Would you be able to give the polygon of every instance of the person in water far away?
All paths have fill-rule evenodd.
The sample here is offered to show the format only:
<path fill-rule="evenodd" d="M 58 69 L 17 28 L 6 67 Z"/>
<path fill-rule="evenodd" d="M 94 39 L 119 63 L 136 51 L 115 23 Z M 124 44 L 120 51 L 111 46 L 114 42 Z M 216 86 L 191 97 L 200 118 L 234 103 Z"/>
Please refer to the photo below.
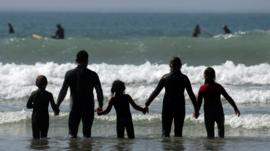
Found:
<path fill-rule="evenodd" d="M 95 89 L 97 94 L 98 102 L 98 106 L 97 111 L 102 110 L 103 102 L 103 94 L 99 77 L 97 73 L 87 68 L 88 62 L 88 53 L 84 50 L 82 50 L 77 53 L 76 63 L 79 65 L 74 69 L 70 70 L 66 73 L 64 81 L 60 92 L 57 101 L 57 106 L 59 106 L 64 99 L 66 95 L 68 88 L 70 88 L 70 92 L 71 100 L 70 104 L 71 110 L 69 116 L 69 123 L 68 121 L 69 129 L 69 133 L 72 138 L 76 138 L 79 126 L 80 121 L 82 120 L 83 128 L 83 135 L 87 138 L 91 137 L 91 131 L 92 125 L 94 118 L 94 97 L 93 90 Z"/>
<path fill-rule="evenodd" d="M 125 83 L 119 80 L 115 80 L 112 85 L 111 92 L 113 96 L 110 100 L 108 106 L 104 111 L 98 112 L 98 115 L 104 115 L 109 113 L 113 105 L 115 109 L 117 117 L 117 130 L 116 128 L 118 138 L 124 138 L 124 132 L 126 128 L 128 138 L 135 138 L 133 124 L 132 120 L 132 116 L 130 110 L 129 104 L 131 104 L 135 109 L 144 113 L 144 115 L 147 111 L 147 109 L 142 107 L 138 106 L 128 94 L 124 94 L 125 88 Z"/>
<path fill-rule="evenodd" d="M 14 34 L 15 32 L 15 31 L 11 23 L 8 23 L 9 30 L 9 34 Z"/>
<path fill-rule="evenodd" d="M 56 116 L 57 114 L 58 116 L 59 110 L 54 102 L 53 95 L 49 92 L 45 90 L 45 89 L 47 85 L 47 79 L 45 76 L 41 75 L 37 77 L 36 81 L 36 85 L 38 88 L 38 90 L 34 91 L 29 98 L 29 99 L 26 106 L 29 109 L 33 108 L 32 117 L 32 126 L 33 138 L 36 139 L 46 138 L 47 136 L 49 125 L 49 117 L 48 108 L 49 102 Z"/>
<path fill-rule="evenodd" d="M 226 24 L 223 28 L 224 32 L 224 34 L 230 34 L 231 32 L 231 31 Z"/>
<path fill-rule="evenodd" d="M 180 58 L 176 57 L 173 57 L 170 62 L 170 73 L 164 75 L 159 82 L 157 86 L 146 102 L 145 104 L 147 108 L 158 94 L 160 93 L 163 88 L 165 88 L 165 93 L 163 101 L 162 112 L 162 132 L 163 136 L 168 137 L 170 136 L 170 133 L 173 120 L 174 122 L 174 132 L 176 137 L 182 137 L 182 132 L 185 116 L 185 102 L 184 91 L 186 90 L 192 102 L 195 111 L 196 104 L 196 99 L 192 89 L 190 81 L 188 77 L 182 73 L 180 69 L 181 69 L 182 65 Z"/>
<path fill-rule="evenodd" d="M 194 29 L 192 35 L 192 37 L 197 37 L 201 34 L 201 30 L 199 25 L 197 24 Z"/>
<path fill-rule="evenodd" d="M 219 84 L 215 82 L 215 71 L 212 67 L 208 67 L 204 72 L 205 83 L 201 86 L 199 90 L 197 103 L 198 107 L 195 109 L 197 109 L 195 113 L 195 118 L 198 118 L 199 114 L 199 111 L 202 103 L 202 99 L 204 99 L 204 113 L 205 125 L 207 133 L 207 137 L 209 138 L 213 138 L 215 137 L 214 132 L 214 126 L 216 121 L 217 124 L 219 137 L 223 138 L 224 136 L 224 113 L 220 96 L 223 95 L 227 101 L 231 104 L 234 109 L 236 115 L 240 116 L 240 112 L 237 107 L 234 101 L 228 94 L 224 88 Z"/>
<path fill-rule="evenodd" d="M 64 39 L 65 37 L 65 32 L 63 27 L 59 24 L 57 24 L 56 27 L 57 27 L 57 31 L 56 31 L 54 36 L 52 36 L 52 38 L 57 39 Z"/>

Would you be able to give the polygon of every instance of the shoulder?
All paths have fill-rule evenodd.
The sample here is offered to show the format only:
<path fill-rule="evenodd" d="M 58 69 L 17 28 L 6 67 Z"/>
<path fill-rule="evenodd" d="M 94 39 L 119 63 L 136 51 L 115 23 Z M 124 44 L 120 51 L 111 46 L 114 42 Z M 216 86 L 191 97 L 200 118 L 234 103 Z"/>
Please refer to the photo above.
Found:
<path fill-rule="evenodd" d="M 47 95 L 51 97 L 53 97 L 53 94 L 50 92 L 46 90 L 45 93 Z"/>
<path fill-rule="evenodd" d="M 128 94 L 124 94 L 123 96 L 128 99 L 131 100 L 132 100 L 132 97 Z"/>
<path fill-rule="evenodd" d="M 189 79 L 187 75 L 182 73 L 180 73 L 180 74 L 184 80 L 188 80 L 189 82 Z"/>
<path fill-rule="evenodd" d="M 94 71 L 88 68 L 86 68 L 87 73 L 91 76 L 97 78 L 98 78 L 98 74 Z"/>
<path fill-rule="evenodd" d="M 168 74 L 164 74 L 161 79 L 161 80 L 166 79 L 171 76 L 171 73 L 166 73 Z"/>
<path fill-rule="evenodd" d="M 224 88 L 221 84 L 217 83 L 215 83 L 215 86 L 220 90 L 224 90 Z"/>
<path fill-rule="evenodd" d="M 76 68 L 74 69 L 68 70 L 65 75 L 67 77 L 71 75 L 75 72 Z"/>
<path fill-rule="evenodd" d="M 200 93 L 205 91 L 207 89 L 208 85 L 209 84 L 204 84 L 200 86 L 199 91 Z"/>
<path fill-rule="evenodd" d="M 38 91 L 39 90 L 36 90 L 32 92 L 31 93 L 30 97 L 37 95 Z"/>

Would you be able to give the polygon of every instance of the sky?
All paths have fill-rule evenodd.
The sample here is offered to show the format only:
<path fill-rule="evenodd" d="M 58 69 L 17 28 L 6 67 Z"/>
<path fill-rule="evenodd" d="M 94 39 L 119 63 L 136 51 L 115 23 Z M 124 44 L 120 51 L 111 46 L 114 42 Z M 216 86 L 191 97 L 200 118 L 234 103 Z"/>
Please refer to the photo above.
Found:
<path fill-rule="evenodd" d="M 198 12 L 265 12 L 270 13 L 270 0 L 0 0 L 0 11 L 79 11 L 102 12 L 189 12 L 187 13 Z"/>

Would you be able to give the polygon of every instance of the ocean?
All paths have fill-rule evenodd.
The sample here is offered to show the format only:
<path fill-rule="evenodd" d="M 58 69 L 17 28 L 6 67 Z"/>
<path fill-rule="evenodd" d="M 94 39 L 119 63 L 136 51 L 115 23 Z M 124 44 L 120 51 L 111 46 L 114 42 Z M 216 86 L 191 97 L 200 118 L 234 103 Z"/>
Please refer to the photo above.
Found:
<path fill-rule="evenodd" d="M 0 150 L 106 150 L 231 150 L 236 149 L 240 151 L 251 150 L 269 150 L 270 134 L 270 43 L 270 14 L 198 14 L 140 13 L 75 13 L 69 12 L 65 13 L 27 12 L 0 12 L 0 146 Z M 76 140 L 69 140 L 67 124 L 69 109 L 69 93 L 62 104 L 60 116 L 55 117 L 51 112 L 50 120 L 49 139 L 40 141 L 32 141 L 31 122 L 31 110 L 26 109 L 26 103 L 31 92 L 36 89 L 35 84 L 36 75 L 43 74 L 48 77 L 48 85 L 47 90 L 53 93 L 56 100 L 64 78 L 65 72 L 75 67 L 75 54 L 82 49 L 87 50 L 90 56 L 89 68 L 96 71 L 99 75 L 104 93 L 104 107 L 107 106 L 111 85 L 114 80 L 119 79 L 126 83 L 126 93 L 131 95 L 137 104 L 144 106 L 144 103 L 156 86 L 162 75 L 169 72 L 168 62 L 172 56 L 179 56 L 183 63 L 182 72 L 188 76 L 192 84 L 194 94 L 198 93 L 199 86 L 204 83 L 203 72 L 206 67 L 211 66 L 216 70 L 217 77 L 216 81 L 222 84 L 235 101 L 241 112 L 240 118 L 234 115 L 233 109 L 226 100 L 222 99 L 225 115 L 225 139 L 206 139 L 206 134 L 202 109 L 199 119 L 192 118 L 193 109 L 190 99 L 186 93 L 186 117 L 183 132 L 184 138 L 174 138 L 172 133 L 170 138 L 161 138 L 161 110 L 164 91 L 157 97 L 151 105 L 149 114 L 144 115 L 132 109 L 132 113 L 136 139 L 132 140 L 126 139 L 116 139 L 116 118 L 114 109 L 106 116 L 96 116 L 92 130 L 93 135 L 92 139 L 83 139 L 80 127 L 79 134 L 80 138 Z M 50 38 L 54 33 L 59 22 L 66 30 L 66 40 L 56 40 Z M 197 38 L 190 37 L 195 24 L 200 24 L 203 33 Z M 223 35 L 222 27 L 226 24 L 232 30 L 233 34 Z M 12 23 L 16 33 L 9 36 L 7 22 Z M 32 38 L 32 33 L 45 37 L 41 39 Z"/>

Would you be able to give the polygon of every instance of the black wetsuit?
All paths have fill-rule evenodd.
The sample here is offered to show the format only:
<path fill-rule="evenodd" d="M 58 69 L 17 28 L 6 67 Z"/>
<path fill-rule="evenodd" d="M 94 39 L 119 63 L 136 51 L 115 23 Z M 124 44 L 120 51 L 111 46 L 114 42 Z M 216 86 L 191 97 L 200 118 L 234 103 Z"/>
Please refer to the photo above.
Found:
<path fill-rule="evenodd" d="M 27 103 L 27 108 L 33 108 L 32 117 L 32 126 L 33 136 L 36 140 L 37 139 L 48 137 L 47 136 L 49 125 L 49 119 L 48 106 L 50 101 L 51 106 L 55 113 L 58 109 L 54 101 L 52 94 L 46 90 L 38 89 L 32 93 Z"/>
<path fill-rule="evenodd" d="M 64 39 L 65 38 L 64 29 L 61 27 L 59 27 L 56 32 L 55 35 L 54 37 L 53 35 L 53 38 L 58 39 Z"/>
<path fill-rule="evenodd" d="M 119 94 L 121 95 L 117 95 L 111 99 L 107 108 L 102 112 L 99 114 L 105 114 L 109 113 L 113 105 L 115 109 L 117 117 L 117 127 L 116 125 L 117 134 L 118 138 L 123 138 L 125 129 L 126 129 L 128 137 L 130 138 L 134 138 L 134 129 L 132 120 L 132 116 L 130 110 L 129 104 L 131 104 L 136 110 L 143 111 L 143 110 L 144 109 L 137 105 L 136 104 L 130 96 L 126 94 Z"/>
<path fill-rule="evenodd" d="M 230 34 L 231 33 L 230 29 L 226 26 L 222 29 L 224 29 L 224 33 L 226 34 Z"/>
<path fill-rule="evenodd" d="M 94 117 L 94 100 L 93 89 L 95 88 L 96 89 L 99 105 L 101 108 L 103 105 L 103 94 L 100 81 L 98 76 L 96 72 L 89 70 L 86 66 L 82 65 L 80 65 L 74 69 L 69 71 L 66 73 L 64 82 L 58 97 L 57 104 L 59 107 L 63 100 L 66 95 L 68 88 L 70 87 L 71 102 L 70 105 L 71 109 L 69 117 L 69 134 L 73 137 L 77 137 L 77 134 L 80 121 L 82 118 L 83 128 L 83 133 L 84 137 L 91 137 L 91 129 Z"/>
<path fill-rule="evenodd" d="M 214 82 L 212 83 L 207 83 L 202 85 L 199 90 L 198 97 L 198 107 L 197 109 L 199 110 L 202 103 L 202 97 L 205 101 L 204 102 L 204 108 L 205 126 L 207 131 L 207 135 L 209 139 L 214 137 L 214 129 L 215 121 L 217 124 L 219 137 L 224 137 L 224 113 L 220 96 L 223 95 L 234 108 L 237 108 L 234 102 L 230 96 L 229 96 L 225 90 L 220 84 Z"/>
<path fill-rule="evenodd" d="M 194 30 L 193 29 L 192 37 L 198 37 L 199 35 L 200 33 L 201 35 L 201 31 L 199 26 L 196 26 Z"/>
<path fill-rule="evenodd" d="M 186 89 L 192 101 L 194 107 L 196 99 L 194 94 L 189 80 L 187 76 L 183 74 L 178 70 L 177 71 L 173 71 L 168 74 L 164 75 L 160 81 L 159 81 L 158 85 L 147 101 L 145 106 L 149 106 L 155 97 L 159 94 L 161 90 L 165 87 L 165 93 L 163 101 L 162 114 L 162 130 L 163 136 L 168 137 L 170 136 L 170 134 L 172 122 L 174 119 L 174 128 L 175 136 L 180 137 L 182 136 L 182 130 L 185 117 L 185 105 L 184 90 Z"/>
<path fill-rule="evenodd" d="M 14 34 L 15 32 L 13 26 L 10 24 L 8 24 L 9 28 L 9 34 Z"/>

